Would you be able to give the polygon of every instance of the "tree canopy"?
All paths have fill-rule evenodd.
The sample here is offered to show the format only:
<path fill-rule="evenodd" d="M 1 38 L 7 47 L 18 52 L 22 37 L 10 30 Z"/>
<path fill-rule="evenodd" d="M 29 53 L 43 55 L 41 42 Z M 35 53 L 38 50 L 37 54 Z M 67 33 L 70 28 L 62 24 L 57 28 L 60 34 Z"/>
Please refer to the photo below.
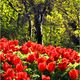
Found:
<path fill-rule="evenodd" d="M 1 37 L 5 37 L 11 39 L 19 39 L 22 44 L 24 42 L 30 40 L 37 42 L 36 41 L 41 44 L 43 44 L 42 43 L 46 45 L 51 44 L 56 45 L 54 46 L 59 46 L 70 47 L 75 49 L 79 44 L 80 30 L 80 19 L 79 21 L 80 15 L 80 0 L 2 0 L 0 3 L 0 7 L 1 11 L 0 16 L 1 22 Z"/>

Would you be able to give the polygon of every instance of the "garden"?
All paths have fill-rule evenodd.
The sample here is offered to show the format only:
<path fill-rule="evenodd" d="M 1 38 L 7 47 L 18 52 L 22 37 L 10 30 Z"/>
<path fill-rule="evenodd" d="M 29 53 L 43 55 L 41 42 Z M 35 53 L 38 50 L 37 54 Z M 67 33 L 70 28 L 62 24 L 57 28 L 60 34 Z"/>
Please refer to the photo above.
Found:
<path fill-rule="evenodd" d="M 80 78 L 80 68 L 79 70 L 80 66 L 80 57 L 76 51 L 72 49 L 68 48 L 55 47 L 50 45 L 48 46 L 46 46 L 29 41 L 25 43 L 21 46 L 17 45 L 19 44 L 19 41 L 17 40 L 12 41 L 10 40 L 5 39 L 7 38 L 4 38 L 0 39 L 0 51 L 1 55 L 0 53 L 1 67 L 1 80 L 65 80 L 63 79 L 68 80 L 76 80 Z"/>
<path fill-rule="evenodd" d="M 80 16 L 79 12 L 80 6 L 80 0 L 3 0 L 1 1 L 0 2 L 0 80 L 80 80 L 80 35 Z"/>

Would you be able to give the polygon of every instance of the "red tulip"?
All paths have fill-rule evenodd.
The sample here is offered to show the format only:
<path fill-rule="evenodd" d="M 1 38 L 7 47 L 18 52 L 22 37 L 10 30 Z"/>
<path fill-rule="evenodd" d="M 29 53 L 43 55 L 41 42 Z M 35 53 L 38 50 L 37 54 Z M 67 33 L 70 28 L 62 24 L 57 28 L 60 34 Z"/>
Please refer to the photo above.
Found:
<path fill-rule="evenodd" d="M 16 65 L 20 62 L 22 62 L 19 57 L 15 56 L 14 56 L 12 60 L 12 62 L 15 66 Z"/>
<path fill-rule="evenodd" d="M 50 77 L 48 76 L 42 75 L 42 80 L 50 80 Z"/>
<path fill-rule="evenodd" d="M 16 73 L 16 80 L 27 80 L 28 77 L 26 72 L 20 72 Z"/>
<path fill-rule="evenodd" d="M 19 41 L 17 40 L 15 40 L 13 41 L 15 45 L 18 45 L 19 43 Z"/>
<path fill-rule="evenodd" d="M 63 71 L 63 70 L 67 69 L 68 65 L 67 67 L 68 63 L 68 60 L 65 58 L 63 58 L 61 63 L 58 64 L 58 68 Z"/>
<path fill-rule="evenodd" d="M 15 73 L 13 69 L 12 68 L 8 68 L 6 72 L 6 76 L 11 76 L 9 77 L 14 78 L 15 77 Z"/>
<path fill-rule="evenodd" d="M 3 70 L 5 70 L 5 71 L 9 68 L 11 68 L 11 64 L 10 66 L 6 61 L 2 66 Z"/>
<path fill-rule="evenodd" d="M 44 62 L 46 62 L 46 58 L 45 57 L 42 57 L 38 58 L 37 62 L 38 60 L 38 64 Z"/>
<path fill-rule="evenodd" d="M 11 77 L 7 77 L 3 80 L 12 80 L 12 78 Z"/>
<path fill-rule="evenodd" d="M 4 53 L 0 54 L 0 61 L 4 61 L 5 60 Z"/>
<path fill-rule="evenodd" d="M 35 58 L 33 54 L 31 54 L 27 57 L 27 61 L 32 62 L 36 59 Z"/>
<path fill-rule="evenodd" d="M 51 63 L 48 63 L 47 67 L 46 67 L 48 71 L 52 72 L 53 71 L 55 70 L 55 63 L 53 62 L 49 62 Z"/>
<path fill-rule="evenodd" d="M 78 76 L 78 70 L 74 69 L 73 69 L 69 71 L 69 75 L 72 80 L 77 80 Z"/>
<path fill-rule="evenodd" d="M 46 64 L 44 63 L 39 63 L 38 65 L 38 69 L 42 72 L 44 72 L 46 68 Z"/>
<path fill-rule="evenodd" d="M 19 73 L 19 71 L 23 71 L 24 67 L 23 67 L 22 63 L 18 63 L 16 66 L 16 69 Z"/>
<path fill-rule="evenodd" d="M 24 45 L 21 47 L 21 50 L 23 54 L 27 54 L 29 51 L 28 47 Z"/>

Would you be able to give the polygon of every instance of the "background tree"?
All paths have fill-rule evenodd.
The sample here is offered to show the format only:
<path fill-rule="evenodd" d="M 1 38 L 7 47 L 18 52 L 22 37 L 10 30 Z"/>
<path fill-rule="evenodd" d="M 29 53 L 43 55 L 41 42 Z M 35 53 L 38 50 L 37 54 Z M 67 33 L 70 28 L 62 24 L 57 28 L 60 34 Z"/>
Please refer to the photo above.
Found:
<path fill-rule="evenodd" d="M 74 48 L 75 49 L 78 44 L 79 46 L 79 38 L 80 30 L 79 32 L 80 22 L 79 24 L 80 20 L 79 21 L 80 14 L 79 16 L 80 1 L 78 0 L 46 0 L 2 0 L 0 3 L 0 7 L 1 11 L 0 15 L 1 21 L 1 37 L 6 37 L 10 39 L 19 39 L 21 43 L 22 43 L 29 40 L 36 41 L 39 43 L 42 43 L 48 45 L 48 44 L 52 44 L 56 46 L 61 46 Z"/>

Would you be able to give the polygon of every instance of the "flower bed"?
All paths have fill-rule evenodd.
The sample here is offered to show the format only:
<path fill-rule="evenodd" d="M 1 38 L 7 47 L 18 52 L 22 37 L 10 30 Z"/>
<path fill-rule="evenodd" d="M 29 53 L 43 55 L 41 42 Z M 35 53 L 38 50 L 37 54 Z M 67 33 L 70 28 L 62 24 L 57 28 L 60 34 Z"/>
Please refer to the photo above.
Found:
<path fill-rule="evenodd" d="M 29 41 L 24 44 L 21 46 L 19 46 L 19 41 L 17 40 L 11 41 L 13 40 L 8 40 L 5 38 L 1 38 L 0 41 L 0 61 L 1 61 L 0 65 L 1 69 L 0 72 L 1 80 L 79 80 L 80 76 L 79 77 L 80 73 L 80 57 L 76 51 L 72 49 L 68 48 L 55 47 L 50 45 L 48 46 L 46 46 Z"/>

